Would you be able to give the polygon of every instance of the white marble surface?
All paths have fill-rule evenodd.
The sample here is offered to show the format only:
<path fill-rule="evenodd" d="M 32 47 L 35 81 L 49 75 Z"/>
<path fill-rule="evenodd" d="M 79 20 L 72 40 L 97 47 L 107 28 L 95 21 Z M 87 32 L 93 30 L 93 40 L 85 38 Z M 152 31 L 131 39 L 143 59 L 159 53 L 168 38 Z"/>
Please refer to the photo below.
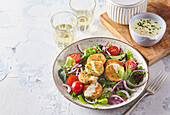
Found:
<path fill-rule="evenodd" d="M 102 110 L 92 110 L 80 107 L 70 102 L 63 97 L 57 89 L 53 81 L 52 74 L 52 66 L 54 61 L 56 57 L 59 52 L 53 39 L 51 26 L 49 21 L 52 14 L 59 11 L 65 10 L 69 10 L 68 0 L 0 0 L 0 115 L 80 115 L 111 115 L 109 114 L 117 115 L 121 115 L 130 105 L 117 109 L 100 111 Z M 154 95 L 144 98 L 135 109 L 131 115 L 170 115 L 170 75 L 169 75 L 167 79 L 162 87 L 159 92 Z M 97 0 L 97 7 L 95 11 L 95 17 L 93 25 L 90 30 L 84 33 L 78 32 L 76 38 L 78 40 L 86 37 L 99 36 L 113 37 L 113 35 L 100 23 L 99 18 L 100 14 L 105 11 L 104 0 Z M 162 70 L 169 74 L 170 74 L 170 59 L 170 55 L 149 67 L 150 77 L 150 82 L 154 79 L 159 71 Z M 5 75 L 6 77 L 2 79 Z"/>

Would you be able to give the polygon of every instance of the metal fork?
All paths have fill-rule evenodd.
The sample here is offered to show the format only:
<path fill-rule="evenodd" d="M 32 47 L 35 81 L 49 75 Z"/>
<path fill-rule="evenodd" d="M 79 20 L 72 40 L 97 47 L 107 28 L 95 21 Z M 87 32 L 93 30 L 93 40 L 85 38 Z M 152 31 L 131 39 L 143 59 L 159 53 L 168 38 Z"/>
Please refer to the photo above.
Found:
<path fill-rule="evenodd" d="M 160 71 L 157 77 L 149 86 L 146 90 L 146 91 L 143 96 L 139 98 L 137 102 L 136 102 L 127 110 L 122 114 L 125 115 L 130 115 L 130 114 L 136 106 L 145 96 L 149 95 L 153 94 L 152 95 L 156 93 L 160 88 L 165 80 L 167 76 L 164 72 Z"/>

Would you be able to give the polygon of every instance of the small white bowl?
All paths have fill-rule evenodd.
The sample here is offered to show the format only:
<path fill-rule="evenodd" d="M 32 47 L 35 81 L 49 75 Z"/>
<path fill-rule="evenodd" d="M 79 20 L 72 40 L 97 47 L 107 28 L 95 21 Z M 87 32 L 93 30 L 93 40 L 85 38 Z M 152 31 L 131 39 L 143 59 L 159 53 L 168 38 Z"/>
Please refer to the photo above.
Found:
<path fill-rule="evenodd" d="M 143 13 L 136 15 L 132 17 L 129 23 L 129 27 L 130 33 L 132 37 L 135 42 L 142 46 L 151 46 L 159 42 L 163 36 L 166 30 L 166 21 L 165 23 L 164 19 L 157 15 L 153 13 Z M 156 21 L 160 24 L 162 30 L 157 36 L 153 38 L 153 37 L 146 36 L 139 34 L 138 33 L 134 31 L 132 27 L 135 22 L 140 19 L 144 19 L 145 18 L 152 19 Z"/>

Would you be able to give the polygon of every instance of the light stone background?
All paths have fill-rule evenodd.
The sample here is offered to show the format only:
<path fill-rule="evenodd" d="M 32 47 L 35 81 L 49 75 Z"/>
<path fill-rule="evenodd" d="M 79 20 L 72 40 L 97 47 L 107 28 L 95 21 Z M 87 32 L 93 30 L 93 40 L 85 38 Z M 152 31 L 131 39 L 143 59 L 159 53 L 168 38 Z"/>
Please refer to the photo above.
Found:
<path fill-rule="evenodd" d="M 52 76 L 52 66 L 55 59 L 60 50 L 57 48 L 52 35 L 52 30 L 50 24 L 50 17 L 56 12 L 65 10 L 69 11 L 70 9 L 68 4 L 68 0 L 0 0 L 0 115 L 112 115 L 121 115 L 130 105 L 117 109 L 109 110 L 92 110 L 80 107 L 70 102 L 62 96 L 55 86 Z M 158 93 L 154 95 L 144 98 L 135 109 L 131 115 L 170 115 L 170 77 L 169 75 L 164 84 Z M 109 37 L 113 37 L 113 35 L 100 23 L 99 19 L 99 15 L 105 11 L 105 0 L 97 0 L 97 6 L 95 11 L 95 15 L 94 22 L 92 26 L 86 33 L 77 32 L 76 40 L 82 39 L 86 37 L 102 36 Z M 150 77 L 149 82 L 153 80 L 161 69 L 168 74 L 170 74 L 170 55 L 149 67 Z"/>

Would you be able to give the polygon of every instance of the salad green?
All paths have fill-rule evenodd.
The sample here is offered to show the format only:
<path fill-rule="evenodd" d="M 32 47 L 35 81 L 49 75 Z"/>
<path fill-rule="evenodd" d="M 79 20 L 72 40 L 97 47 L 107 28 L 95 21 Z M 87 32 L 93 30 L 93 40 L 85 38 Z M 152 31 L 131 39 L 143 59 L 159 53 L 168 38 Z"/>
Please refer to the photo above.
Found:
<path fill-rule="evenodd" d="M 144 82 L 144 77 L 146 77 L 146 72 L 143 68 L 142 66 L 137 65 L 136 61 L 131 52 L 132 51 L 126 50 L 128 51 L 121 51 L 116 49 L 120 49 L 118 47 L 114 50 L 107 50 L 107 49 L 112 47 L 112 49 L 114 49 L 116 46 L 113 45 L 108 43 L 107 45 L 98 45 L 91 47 L 87 48 L 83 51 L 79 51 L 83 53 L 84 54 L 80 54 L 81 58 L 79 62 L 77 63 L 76 63 L 74 58 L 78 58 L 77 57 L 71 58 L 73 57 L 68 56 L 65 63 L 62 68 L 58 71 L 58 74 L 63 83 L 67 83 L 68 77 L 71 75 L 79 76 L 81 72 L 86 70 L 87 59 L 92 55 L 97 54 L 102 54 L 106 57 L 106 61 L 111 60 L 116 60 L 120 63 L 121 63 L 126 66 L 118 66 L 115 71 L 116 71 L 117 76 L 121 79 L 118 81 L 111 81 L 106 77 L 104 73 L 100 75 L 98 80 L 96 81 L 101 84 L 102 88 L 102 91 L 101 96 L 96 99 L 86 98 L 85 94 L 83 92 L 76 94 L 75 92 L 71 91 L 69 92 L 72 97 L 73 100 L 79 99 L 83 104 L 92 104 L 95 108 L 99 104 L 117 104 L 122 103 L 122 102 L 127 100 L 132 93 L 134 93 L 135 87 L 138 86 Z M 129 82 L 134 85 L 132 86 L 128 84 Z M 114 52 L 109 52 L 108 54 L 108 51 L 114 51 Z M 74 88 L 72 87 L 67 84 L 68 86 L 69 87 Z M 115 53 L 116 50 L 118 52 Z M 116 54 L 117 55 L 112 55 L 115 54 Z M 86 85 L 85 83 L 84 86 Z"/>

